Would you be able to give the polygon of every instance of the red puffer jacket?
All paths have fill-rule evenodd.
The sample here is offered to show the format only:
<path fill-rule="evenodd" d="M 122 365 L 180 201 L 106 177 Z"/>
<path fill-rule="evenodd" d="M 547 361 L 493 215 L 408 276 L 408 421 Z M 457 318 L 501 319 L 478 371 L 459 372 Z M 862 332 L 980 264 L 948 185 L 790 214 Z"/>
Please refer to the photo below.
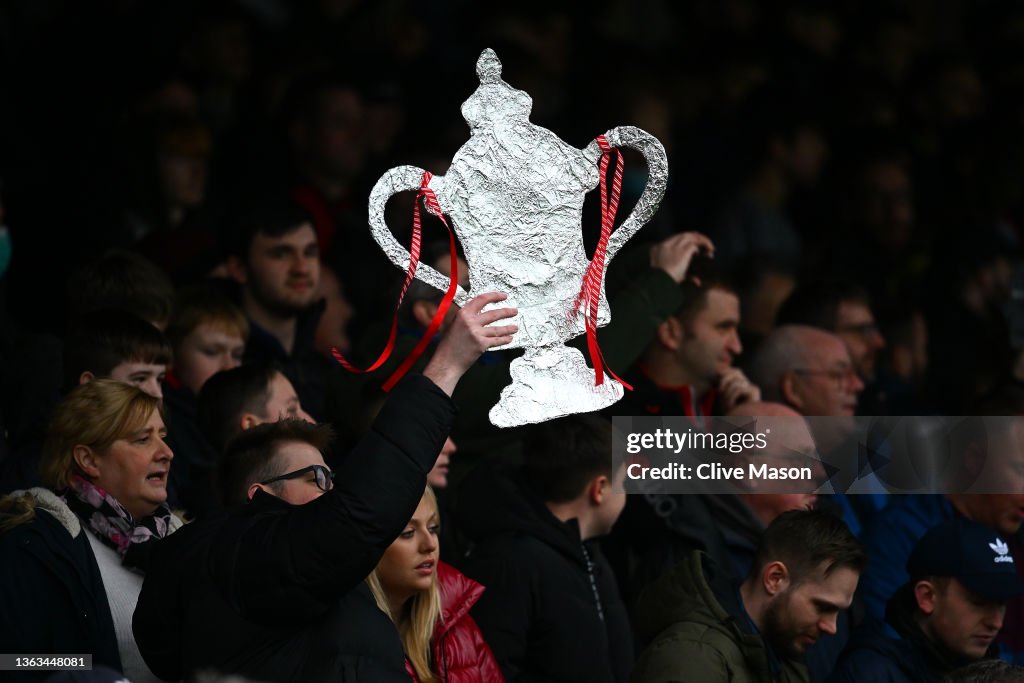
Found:
<path fill-rule="evenodd" d="M 435 628 L 432 640 L 433 667 L 442 683 L 504 683 L 504 677 L 478 626 L 469 613 L 471 609 L 486 589 L 444 562 L 439 562 L 437 567 L 441 598 L 442 615 Z M 406 668 L 414 683 L 421 683 L 407 659 Z"/>

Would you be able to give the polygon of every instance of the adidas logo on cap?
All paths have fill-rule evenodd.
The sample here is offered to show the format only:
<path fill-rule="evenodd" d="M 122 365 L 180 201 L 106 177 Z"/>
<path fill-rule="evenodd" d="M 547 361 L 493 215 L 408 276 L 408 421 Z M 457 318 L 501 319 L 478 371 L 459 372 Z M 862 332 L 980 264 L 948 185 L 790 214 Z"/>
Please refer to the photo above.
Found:
<path fill-rule="evenodd" d="M 1013 563 L 1013 559 L 1009 552 L 1009 548 L 1007 544 L 997 537 L 994 543 L 989 543 L 989 547 L 996 553 L 994 560 L 995 563 Z"/>

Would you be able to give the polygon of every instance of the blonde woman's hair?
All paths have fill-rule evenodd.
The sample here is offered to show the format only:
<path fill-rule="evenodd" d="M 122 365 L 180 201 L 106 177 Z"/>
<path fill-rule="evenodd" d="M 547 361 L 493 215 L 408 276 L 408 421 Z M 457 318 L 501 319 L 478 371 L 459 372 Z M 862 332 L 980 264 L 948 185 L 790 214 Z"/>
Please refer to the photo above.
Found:
<path fill-rule="evenodd" d="M 35 498 L 28 492 L 16 496 L 12 494 L 0 498 L 0 534 L 33 520 L 35 516 Z"/>
<path fill-rule="evenodd" d="M 43 448 L 40 470 L 41 481 L 52 490 L 58 492 L 69 487 L 73 475 L 87 476 L 80 469 L 73 455 L 74 447 L 83 445 L 102 453 L 116 441 L 143 429 L 154 411 L 160 411 L 160 400 L 147 394 L 135 386 L 112 380 L 100 379 L 83 384 L 73 389 L 57 407 L 49 425 L 48 435 Z"/>
<path fill-rule="evenodd" d="M 404 651 L 421 683 L 435 683 L 440 680 L 431 667 L 430 654 L 432 637 L 437 623 L 441 616 L 441 603 L 437 569 L 436 565 L 430 589 L 417 594 L 407 601 L 399 614 L 392 614 L 386 594 L 380 581 L 378 568 L 365 579 L 378 606 L 397 626 Z M 429 501 L 435 518 L 440 522 L 440 516 L 437 501 L 432 489 L 428 486 L 425 490 L 423 498 Z"/>

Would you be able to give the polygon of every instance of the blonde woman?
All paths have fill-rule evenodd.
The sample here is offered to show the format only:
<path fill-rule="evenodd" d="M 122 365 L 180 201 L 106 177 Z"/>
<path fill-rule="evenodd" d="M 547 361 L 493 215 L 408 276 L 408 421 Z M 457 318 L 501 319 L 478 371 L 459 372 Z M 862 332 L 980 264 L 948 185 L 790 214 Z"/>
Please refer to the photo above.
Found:
<path fill-rule="evenodd" d="M 144 664 L 132 635 L 131 622 L 153 543 L 182 526 L 166 505 L 168 476 L 173 455 L 164 441 L 166 434 L 158 400 L 133 386 L 110 380 L 95 380 L 73 389 L 55 411 L 42 457 L 41 476 L 48 489 L 35 488 L 0 499 L 0 556 L 7 559 L 0 564 L 0 642 L 13 653 L 92 653 L 94 664 L 115 668 L 137 683 L 158 680 Z"/>
<path fill-rule="evenodd" d="M 485 588 L 438 559 L 439 512 L 436 498 L 428 486 L 408 526 L 387 550 L 367 581 L 378 605 L 396 623 L 406 656 L 406 667 L 414 683 L 502 683 L 504 679 L 495 659 L 469 612 Z"/>

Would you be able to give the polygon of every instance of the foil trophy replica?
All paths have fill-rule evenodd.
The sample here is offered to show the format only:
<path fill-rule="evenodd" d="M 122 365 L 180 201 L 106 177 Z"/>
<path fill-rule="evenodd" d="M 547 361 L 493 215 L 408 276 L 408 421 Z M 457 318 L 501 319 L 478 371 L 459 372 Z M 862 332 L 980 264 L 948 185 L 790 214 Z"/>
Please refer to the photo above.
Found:
<path fill-rule="evenodd" d="M 373 236 L 396 267 L 408 269 L 411 255 L 394 237 L 384 220 L 384 205 L 393 194 L 408 190 L 432 191 L 439 211 L 451 218 L 469 266 L 471 292 L 501 291 L 509 298 L 497 305 L 518 307 L 518 316 L 501 323 L 519 325 L 513 343 L 499 348 L 523 348 L 525 353 L 511 362 L 512 382 L 488 415 L 495 426 L 504 427 L 540 422 L 569 414 L 596 411 L 621 399 L 624 387 L 612 377 L 605 379 L 595 329 L 610 322 L 610 313 L 602 282 L 609 262 L 630 237 L 652 217 L 664 193 L 667 177 L 667 161 L 662 143 L 644 131 L 629 126 L 612 129 L 582 150 L 574 149 L 550 131 L 529 122 L 532 98 L 501 80 L 501 62 L 489 48 L 480 55 L 476 67 L 480 85 L 463 105 L 461 111 L 471 130 L 471 137 L 456 154 L 446 176 L 432 176 L 416 166 L 400 166 L 387 171 L 377 182 L 370 195 L 369 216 Z M 631 215 L 614 232 L 603 200 L 602 236 L 592 261 L 587 260 L 582 239 L 582 210 L 585 194 L 599 184 L 599 166 L 606 168 L 610 153 L 623 146 L 641 151 L 649 167 L 648 182 Z M 424 263 L 415 268 L 415 277 L 445 292 L 451 280 Z M 563 343 L 586 332 L 594 369 L 587 366 L 582 352 Z M 471 297 L 459 286 L 453 302 L 461 306 Z M 616 204 L 621 180 L 621 156 L 613 190 Z"/>

